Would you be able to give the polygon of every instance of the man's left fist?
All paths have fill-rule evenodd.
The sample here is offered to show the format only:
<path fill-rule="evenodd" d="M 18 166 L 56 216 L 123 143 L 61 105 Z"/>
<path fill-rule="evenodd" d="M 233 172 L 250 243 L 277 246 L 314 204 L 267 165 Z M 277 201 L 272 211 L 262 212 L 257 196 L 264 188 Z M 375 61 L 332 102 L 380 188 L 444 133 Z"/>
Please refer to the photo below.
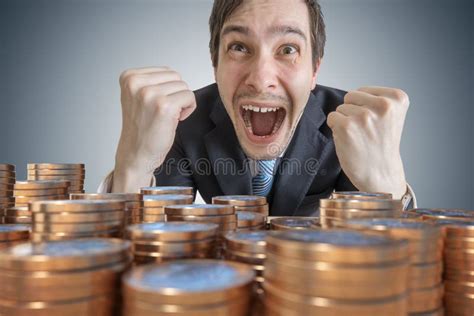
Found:
<path fill-rule="evenodd" d="M 374 192 L 383 192 L 392 193 L 394 199 L 400 199 L 406 191 L 406 180 L 400 152 L 400 143 L 406 115 L 409 105 L 408 95 L 402 90 L 392 88 L 376 87 L 364 87 L 357 90 L 348 92 L 345 96 L 344 103 L 328 115 L 327 124 L 332 129 L 337 155 L 343 170 L 354 185 L 361 191 Z"/>

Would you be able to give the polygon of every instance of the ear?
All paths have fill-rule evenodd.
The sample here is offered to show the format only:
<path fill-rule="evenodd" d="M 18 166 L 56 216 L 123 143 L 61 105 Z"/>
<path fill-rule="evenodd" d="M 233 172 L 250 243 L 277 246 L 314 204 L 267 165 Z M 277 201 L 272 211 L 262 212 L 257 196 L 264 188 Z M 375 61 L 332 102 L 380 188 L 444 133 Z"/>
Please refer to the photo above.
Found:
<path fill-rule="evenodd" d="M 315 65 L 313 73 L 311 87 L 312 87 L 311 90 L 315 89 L 317 81 L 317 78 L 322 60 L 321 58 L 318 58 Z"/>

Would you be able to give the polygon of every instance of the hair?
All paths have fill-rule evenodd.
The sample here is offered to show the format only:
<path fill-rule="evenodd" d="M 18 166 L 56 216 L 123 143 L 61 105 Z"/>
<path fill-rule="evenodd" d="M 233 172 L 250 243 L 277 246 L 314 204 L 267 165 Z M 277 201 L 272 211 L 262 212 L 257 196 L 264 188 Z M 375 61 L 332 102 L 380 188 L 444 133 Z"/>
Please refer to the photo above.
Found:
<path fill-rule="evenodd" d="M 215 0 L 213 6 L 209 21 L 210 35 L 210 40 L 209 45 L 213 67 L 216 68 L 218 64 L 220 39 L 221 30 L 225 22 L 238 7 L 242 4 L 243 0 Z M 303 0 L 307 5 L 309 13 L 310 21 L 311 41 L 313 64 L 316 65 L 316 61 L 324 56 L 324 49 L 326 38 L 325 25 L 320 5 L 318 0 Z"/>

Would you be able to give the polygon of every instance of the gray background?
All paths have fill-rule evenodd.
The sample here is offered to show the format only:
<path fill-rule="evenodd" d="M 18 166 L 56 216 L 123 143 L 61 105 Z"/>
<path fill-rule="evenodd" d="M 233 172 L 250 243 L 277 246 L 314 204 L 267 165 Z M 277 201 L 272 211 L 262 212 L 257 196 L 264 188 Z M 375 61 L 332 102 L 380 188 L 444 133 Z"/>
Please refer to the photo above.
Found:
<path fill-rule="evenodd" d="M 214 81 L 208 50 L 208 21 L 212 0 L 127 1 L 31 0 L 0 0 L 0 161 L 17 164 L 18 179 L 25 178 L 27 162 L 84 162 L 87 166 L 87 191 L 95 190 L 103 176 L 112 168 L 121 124 L 118 77 L 125 68 L 155 65 L 168 65 L 179 71 L 192 88 L 196 89 Z M 328 40 L 319 83 L 344 89 L 354 89 L 364 85 L 382 85 L 402 88 L 410 95 L 411 105 L 403 137 L 402 150 L 408 180 L 412 184 L 422 207 L 456 207 L 474 209 L 473 186 L 474 171 L 473 163 L 474 49 L 474 1 L 418 0 L 326 0 L 322 2 L 327 26 Z"/>

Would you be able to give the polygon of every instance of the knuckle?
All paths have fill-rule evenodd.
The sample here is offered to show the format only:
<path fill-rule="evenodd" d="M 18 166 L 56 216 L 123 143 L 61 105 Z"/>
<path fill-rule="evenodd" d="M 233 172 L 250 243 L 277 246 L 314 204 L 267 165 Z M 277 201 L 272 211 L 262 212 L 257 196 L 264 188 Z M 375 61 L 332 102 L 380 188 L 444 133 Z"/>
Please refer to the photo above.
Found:
<path fill-rule="evenodd" d="M 150 103 L 150 100 L 152 96 L 152 92 L 149 86 L 145 86 L 138 91 L 137 96 L 139 100 L 140 100 L 142 104 L 146 104 Z"/>
<path fill-rule="evenodd" d="M 407 94 L 407 93 L 400 89 L 396 89 L 394 90 L 394 94 L 395 96 L 397 101 L 404 104 L 408 103 L 409 98 Z"/>

